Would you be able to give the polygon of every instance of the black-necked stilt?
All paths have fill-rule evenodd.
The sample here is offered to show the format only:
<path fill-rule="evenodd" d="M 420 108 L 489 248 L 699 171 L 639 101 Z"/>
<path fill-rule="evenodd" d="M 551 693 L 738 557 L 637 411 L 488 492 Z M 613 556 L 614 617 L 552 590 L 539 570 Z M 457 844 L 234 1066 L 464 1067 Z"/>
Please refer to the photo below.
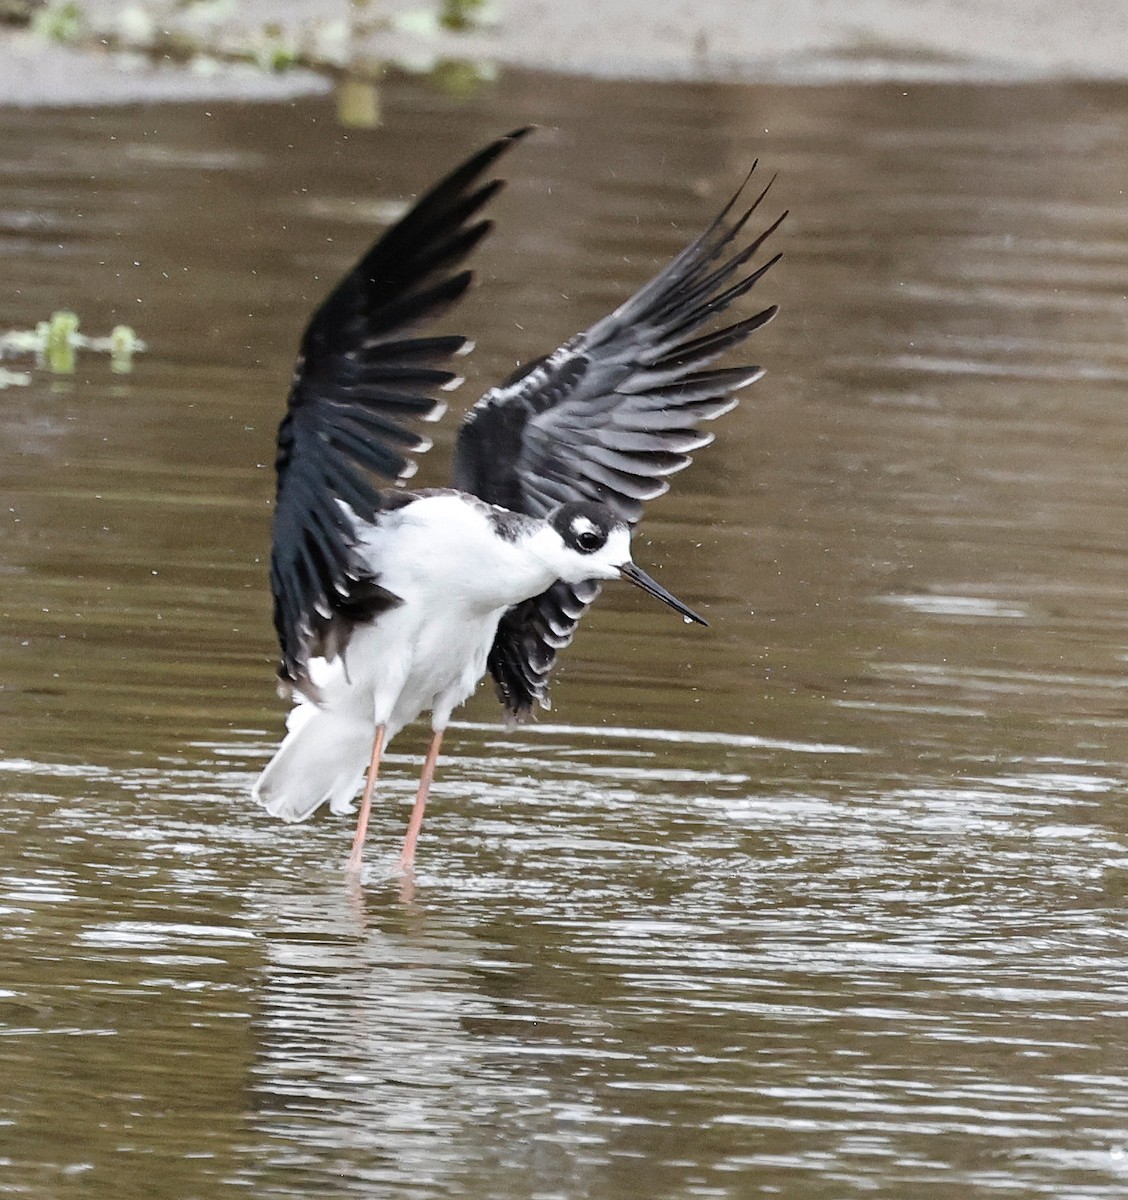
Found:
<path fill-rule="evenodd" d="M 668 477 L 713 438 L 696 427 L 734 407 L 737 393 L 763 374 L 756 366 L 709 369 L 712 362 L 776 315 L 774 306 L 717 330 L 699 332 L 744 295 L 779 258 L 745 269 L 783 215 L 755 238 L 744 232 L 767 187 L 741 212 L 742 187 L 705 231 L 620 308 L 478 400 L 458 432 L 452 488 L 411 491 L 378 486 L 377 477 L 404 482 L 430 443 L 405 421 L 437 419 L 445 408 L 432 394 L 460 382 L 439 364 L 468 347 L 461 336 L 419 336 L 413 328 L 443 313 L 466 291 L 472 275 L 455 269 L 491 228 L 478 214 L 502 184 L 481 177 L 528 130 L 519 130 L 492 143 L 444 179 L 383 235 L 317 310 L 305 331 L 279 436 L 271 573 L 275 624 L 281 644 L 280 682 L 294 700 L 286 737 L 253 788 L 256 800 L 285 821 L 303 821 L 327 800 L 333 812 L 347 812 L 368 771 L 348 870 L 358 872 L 380 757 L 394 734 L 429 709 L 433 732 L 400 861 L 410 868 L 444 728 L 488 670 L 510 719 L 519 721 L 545 702 L 549 673 L 604 580 L 625 578 L 697 623 L 706 622 L 630 561 L 630 535 L 645 502 L 665 492 Z"/>

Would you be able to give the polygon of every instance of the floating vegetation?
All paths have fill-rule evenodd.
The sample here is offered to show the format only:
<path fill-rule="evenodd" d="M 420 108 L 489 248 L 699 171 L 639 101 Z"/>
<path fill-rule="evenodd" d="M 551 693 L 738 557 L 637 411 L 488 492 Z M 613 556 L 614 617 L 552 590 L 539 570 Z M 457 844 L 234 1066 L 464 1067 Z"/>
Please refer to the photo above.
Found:
<path fill-rule="evenodd" d="M 442 30 L 463 33 L 482 29 L 497 23 L 497 6 L 490 0 L 440 0 L 437 6 L 403 11 L 391 18 L 391 27 L 399 32 L 421 37 L 435 36 Z"/>
<path fill-rule="evenodd" d="M 248 49 L 250 58 L 262 69 L 274 72 L 282 72 L 305 62 L 305 57 L 295 41 L 287 36 L 282 26 L 277 23 L 270 23 L 263 26 L 258 37 Z"/>
<path fill-rule="evenodd" d="M 377 9 L 369 10 L 368 0 L 353 0 L 345 16 L 315 18 L 301 22 L 277 20 L 241 20 L 237 0 L 181 0 L 169 11 L 156 12 L 146 0 L 130 0 L 119 7 L 89 12 L 76 0 L 47 0 L 30 20 L 32 31 L 48 40 L 148 53 L 155 60 L 197 64 L 250 63 L 271 74 L 301 68 L 324 72 L 355 70 L 358 57 L 382 59 L 377 42 L 388 33 L 406 35 L 422 44 L 437 43 L 447 34 L 480 31 L 498 23 L 498 7 L 494 0 L 433 0 L 387 17 Z M 393 54 L 392 64 L 420 72 L 430 69 L 402 62 Z"/>
<path fill-rule="evenodd" d="M 81 7 L 72 0 L 64 0 L 60 3 L 52 3 L 33 12 L 30 19 L 30 25 L 33 32 L 49 40 L 65 43 L 75 43 L 87 33 L 86 17 Z"/>
<path fill-rule="evenodd" d="M 490 0 L 443 0 L 439 16 L 439 23 L 446 29 L 457 32 L 464 32 L 480 28 L 496 22 L 496 9 Z"/>
<path fill-rule="evenodd" d="M 89 337 L 79 333 L 79 317 L 71 311 L 59 310 L 49 320 L 38 322 L 34 330 L 16 330 L 0 335 L 0 359 L 22 354 L 34 354 L 38 365 L 56 374 L 72 374 L 75 369 L 77 351 L 82 350 L 109 354 L 112 372 L 124 374 L 131 372 L 133 355 L 147 348 L 132 328 L 124 324 L 115 326 L 107 337 Z M 24 372 L 15 372 L 0 368 L 0 387 L 28 384 L 31 377 Z"/>
<path fill-rule="evenodd" d="M 497 73 L 493 64 L 460 59 L 441 59 L 434 66 L 430 73 L 431 80 L 439 89 L 451 96 L 464 99 L 473 96 L 482 86 L 496 81 Z"/>
<path fill-rule="evenodd" d="M 88 5 L 87 0 L 0 0 L 0 15 L 13 3 L 36 37 L 47 40 L 120 52 L 138 62 L 137 54 L 165 67 L 174 62 L 202 74 L 216 73 L 242 63 L 268 74 L 282 74 L 299 68 L 334 78 L 340 86 L 338 108 L 342 125 L 372 129 L 382 122 L 377 84 L 387 65 L 430 77 L 438 88 L 461 99 L 495 80 L 494 65 L 460 57 L 457 45 L 462 36 L 489 29 L 499 22 L 498 0 L 420 0 L 417 6 L 386 15 L 376 0 L 351 0 L 344 12 L 297 22 L 294 18 L 261 20 L 261 15 L 244 14 L 238 0 L 175 0 L 171 6 L 154 6 L 150 0 L 125 0 L 110 6 Z"/>

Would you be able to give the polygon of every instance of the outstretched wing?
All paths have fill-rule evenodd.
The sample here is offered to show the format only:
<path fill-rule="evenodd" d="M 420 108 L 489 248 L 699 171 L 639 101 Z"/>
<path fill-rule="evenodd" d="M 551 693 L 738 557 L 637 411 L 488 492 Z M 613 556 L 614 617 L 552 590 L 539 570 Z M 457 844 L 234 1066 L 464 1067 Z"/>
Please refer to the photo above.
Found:
<path fill-rule="evenodd" d="M 767 192 L 767 186 L 743 212 L 738 206 L 751 174 L 707 230 L 619 309 L 477 402 L 460 431 L 455 452 L 454 486 L 506 508 L 541 518 L 562 502 L 602 500 L 633 526 L 642 515 L 643 504 L 668 490 L 668 476 L 690 464 L 691 454 L 713 440 L 697 426 L 733 408 L 738 391 L 762 376 L 758 366 L 709 369 L 712 363 L 774 317 L 775 305 L 720 329 L 702 330 L 749 292 L 780 255 L 753 269 L 748 264 L 786 216 L 786 212 L 758 236 L 746 237 L 746 226 Z M 547 682 L 558 651 L 570 643 L 575 627 L 600 590 L 595 583 L 574 585 L 558 582 L 540 596 L 510 609 L 502 619 L 488 662 L 500 698 L 512 718 L 523 719 L 537 702 L 546 707 Z"/>
<path fill-rule="evenodd" d="M 434 187 L 373 246 L 316 311 L 303 335 L 285 416 L 279 430 L 276 462 L 277 486 L 270 579 L 274 600 L 274 621 L 281 647 L 280 677 L 300 684 L 311 655 L 335 652 L 354 621 L 366 619 L 398 601 L 355 561 L 353 524 L 341 502 L 367 521 L 388 502 L 373 476 L 400 481 L 415 472 L 411 454 L 424 452 L 431 443 L 406 421 L 437 419 L 446 407 L 433 397 L 436 390 L 458 385 L 458 377 L 442 365 L 467 345 L 463 336 L 410 336 L 413 328 L 444 313 L 468 289 L 472 274 L 455 270 L 491 227 L 477 214 L 502 185 L 500 179 L 481 183 L 481 175 L 527 130 L 518 130 L 486 147 Z"/>

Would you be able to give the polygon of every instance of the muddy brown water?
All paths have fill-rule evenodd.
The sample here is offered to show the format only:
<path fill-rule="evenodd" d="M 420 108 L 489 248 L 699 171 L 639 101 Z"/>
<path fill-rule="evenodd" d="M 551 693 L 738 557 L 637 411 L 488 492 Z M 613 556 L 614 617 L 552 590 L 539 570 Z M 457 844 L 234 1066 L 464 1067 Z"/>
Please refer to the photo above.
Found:
<path fill-rule="evenodd" d="M 92 334 L 126 320 L 150 345 L 127 376 L 87 353 L 69 378 L 13 361 L 32 381 L 0 391 L 0 913 L 0 1192 L 41 1200 L 63 1196 L 714 1197 L 1122 1197 L 1128 1187 L 1125 762 L 1128 757 L 1128 89 L 1096 86 L 756 88 L 595 83 L 513 74 L 463 100 L 406 79 L 383 86 L 383 129 L 343 129 L 333 99 L 0 112 L 0 332 L 72 307 Z M 792 215 L 777 241 L 787 256 L 758 290 L 784 310 L 753 346 L 769 373 L 645 522 L 636 557 L 713 623 L 691 629 L 628 589 L 609 589 L 564 660 L 550 716 L 509 736 L 485 687 L 451 734 L 410 897 L 391 872 L 425 736 L 409 730 L 396 745 L 371 834 L 370 873 L 362 889 L 344 887 L 347 819 L 281 827 L 253 808 L 247 789 L 281 729 L 265 581 L 273 437 L 297 336 L 310 308 L 397 206 L 479 142 L 527 120 L 543 130 L 508 159 L 496 234 L 478 256 L 479 285 L 453 323 L 479 343 L 455 406 L 614 305 L 703 224 L 758 154 Z M 418 480 L 444 482 L 454 421 L 447 419 Z"/>

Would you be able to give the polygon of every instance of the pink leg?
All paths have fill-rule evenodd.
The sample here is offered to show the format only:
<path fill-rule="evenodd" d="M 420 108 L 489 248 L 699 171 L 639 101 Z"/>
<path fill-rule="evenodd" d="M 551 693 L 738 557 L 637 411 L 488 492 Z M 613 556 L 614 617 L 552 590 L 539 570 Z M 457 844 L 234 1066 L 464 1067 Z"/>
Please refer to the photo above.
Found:
<path fill-rule="evenodd" d="M 385 739 L 385 727 L 381 725 L 376 729 L 368 772 L 357 823 L 352 850 L 346 869 L 347 875 L 356 876 L 361 872 L 363 849 L 371 808 L 372 799 Z"/>
<path fill-rule="evenodd" d="M 426 802 L 434 775 L 440 747 L 443 736 L 443 730 L 436 730 L 433 735 L 425 762 L 419 786 L 400 858 L 400 869 L 407 871 L 413 868 L 416 843 L 421 829 Z"/>

